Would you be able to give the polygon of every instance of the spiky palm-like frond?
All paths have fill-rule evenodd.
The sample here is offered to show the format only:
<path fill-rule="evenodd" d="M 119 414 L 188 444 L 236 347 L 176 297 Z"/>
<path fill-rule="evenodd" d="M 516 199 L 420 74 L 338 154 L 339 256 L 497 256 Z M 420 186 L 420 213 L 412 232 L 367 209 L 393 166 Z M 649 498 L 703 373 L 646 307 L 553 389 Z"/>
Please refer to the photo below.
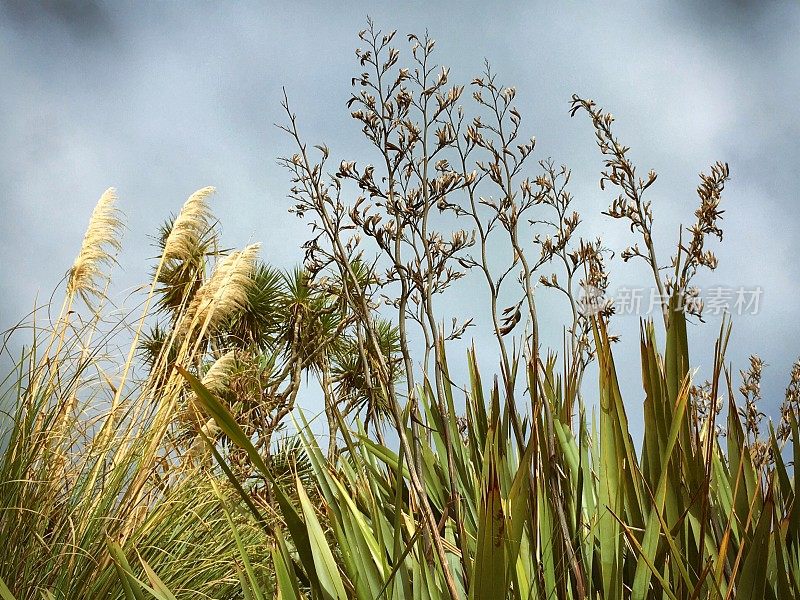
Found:
<path fill-rule="evenodd" d="M 313 286 L 310 275 L 306 270 L 298 268 L 284 275 L 287 292 L 283 298 L 284 332 L 279 341 L 285 346 L 290 354 L 297 357 L 306 368 L 318 368 L 324 358 L 326 350 L 335 339 L 337 328 L 341 322 L 341 313 L 335 305 L 331 296 Z"/>
<path fill-rule="evenodd" d="M 363 345 L 363 350 L 366 356 L 362 356 L 358 341 L 352 337 L 343 337 L 333 347 L 331 371 L 334 383 L 334 391 L 337 399 L 341 399 L 341 409 L 345 414 L 365 409 L 367 422 L 380 420 L 387 416 L 388 407 L 384 406 L 384 398 L 374 381 L 368 381 L 366 375 L 374 370 L 374 363 L 371 369 L 364 363 L 364 359 L 377 362 L 377 358 L 373 356 L 375 350 L 369 345 Z M 388 360 L 392 379 L 396 384 L 400 383 L 401 372 L 400 365 L 400 341 L 398 329 L 388 320 L 375 318 L 375 330 L 378 334 L 378 344 L 383 357 Z"/>
<path fill-rule="evenodd" d="M 216 229 L 205 220 L 201 220 L 201 227 L 209 227 L 203 231 L 197 230 L 191 235 L 186 235 L 180 238 L 180 252 L 173 250 L 169 255 L 164 250 L 176 225 L 180 218 L 170 218 L 162 225 L 156 238 L 156 245 L 161 251 L 163 258 L 160 268 L 156 268 L 158 272 L 157 285 L 157 307 L 170 315 L 173 320 L 178 318 L 180 312 L 196 293 L 205 280 L 208 259 L 214 254 L 217 241 Z M 177 246 L 177 241 L 171 243 Z"/>
<path fill-rule="evenodd" d="M 284 299 L 287 292 L 285 279 L 279 270 L 259 261 L 254 270 L 247 292 L 247 302 L 243 309 L 235 314 L 225 327 L 226 343 L 239 347 L 257 346 L 262 349 L 274 347 L 276 340 L 284 333 L 285 322 L 283 310 L 286 304 Z"/>

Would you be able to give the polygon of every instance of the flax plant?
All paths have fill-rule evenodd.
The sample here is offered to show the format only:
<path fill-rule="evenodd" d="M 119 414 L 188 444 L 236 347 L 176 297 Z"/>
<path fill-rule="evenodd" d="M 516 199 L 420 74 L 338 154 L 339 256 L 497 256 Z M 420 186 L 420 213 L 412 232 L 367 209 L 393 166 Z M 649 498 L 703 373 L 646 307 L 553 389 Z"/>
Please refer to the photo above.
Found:
<path fill-rule="evenodd" d="M 641 180 L 629 150 L 612 132 L 613 118 L 591 101 L 574 96 L 571 113 L 588 112 L 606 165 L 600 184 L 620 189 L 606 216 L 627 221 L 638 238 L 620 256 L 645 260 L 661 297 L 662 324 L 643 321 L 640 342 L 645 428 L 640 447 L 631 436 L 612 346 L 613 307 L 606 298 L 609 252 L 600 240 L 581 239 L 569 189 L 570 170 L 543 159 L 532 173 L 525 163 L 534 150 L 533 138 L 523 138 L 515 89 L 500 85 L 490 68 L 472 81 L 474 116 L 461 100 L 464 86 L 448 84 L 449 70 L 435 65 L 433 39 L 409 35 L 410 61 L 405 67 L 393 39 L 369 23 L 356 54 L 361 68 L 349 106 L 377 159 L 376 164 L 342 160 L 335 174 L 326 175 L 331 149 L 321 144 L 313 160 L 287 102 L 288 132 L 297 152 L 281 161 L 291 171 L 293 212 L 311 217 L 314 237 L 306 243 L 306 268 L 315 279 L 338 278 L 344 313 L 355 325 L 354 352 L 367 388 L 386 409 L 387 422 L 400 444 L 394 447 L 342 413 L 336 396 L 325 386 L 326 409 L 336 415 L 344 445 L 339 455 L 324 457 L 302 419 L 297 426 L 316 475 L 310 488 L 300 481 L 286 490 L 270 474 L 249 437 L 202 382 L 185 374 L 205 409 L 271 483 L 285 526 L 272 553 L 277 587 L 262 593 L 295 598 L 623 598 L 780 598 L 798 595 L 793 474 L 784 461 L 781 443 L 799 447 L 793 382 L 787 390 L 779 436 L 765 432 L 757 405 L 757 375 L 746 374 L 744 422 L 740 419 L 726 354 L 731 325 L 724 321 L 710 359 L 713 374 L 703 386 L 693 388 L 686 320 L 703 316 L 691 281 L 700 268 L 715 269 L 718 260 L 707 247 L 708 236 L 722 238 L 720 201 L 730 170 L 721 162 L 701 177 L 696 222 L 682 233 L 670 264 L 658 262 L 655 211 L 645 192 L 657 181 L 653 170 Z M 437 300 L 470 269 L 478 269 L 487 285 L 491 327 L 498 345 L 500 382 L 484 384 L 473 350 L 466 357 L 471 380 L 462 389 L 455 384 L 447 364 L 449 342 L 465 334 L 470 321 L 445 329 Z M 544 289 L 557 291 L 570 306 L 563 354 L 543 353 L 536 296 Z M 374 312 L 389 316 L 397 329 L 402 380 L 393 381 L 375 324 Z M 597 361 L 597 392 L 583 385 L 587 366 Z M 357 277 L 356 264 L 371 264 L 369 286 Z M 504 239 L 507 263 L 490 256 Z M 322 507 L 309 502 L 305 493 L 321 493 Z M 455 396 L 464 396 L 465 414 L 457 414 Z M 663 347 L 656 333 L 663 326 Z"/>

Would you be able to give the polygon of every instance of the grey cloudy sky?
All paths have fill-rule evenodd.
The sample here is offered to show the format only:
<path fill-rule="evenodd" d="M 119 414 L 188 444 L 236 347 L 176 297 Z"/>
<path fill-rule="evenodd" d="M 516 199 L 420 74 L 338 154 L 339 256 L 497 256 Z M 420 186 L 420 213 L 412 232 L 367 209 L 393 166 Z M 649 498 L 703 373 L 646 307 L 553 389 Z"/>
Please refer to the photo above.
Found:
<path fill-rule="evenodd" d="M 573 191 L 585 219 L 584 232 L 602 232 L 609 246 L 619 252 L 631 239 L 626 227 L 599 215 L 612 198 L 597 185 L 601 161 L 586 115 L 570 119 L 566 111 L 573 92 L 590 97 L 616 114 L 618 136 L 633 148 L 631 156 L 643 171 L 654 167 L 660 177 L 652 192 L 662 255 L 667 257 L 680 223 L 692 220 L 698 173 L 717 160 L 729 161 L 733 177 L 725 197 L 725 241 L 719 249 L 720 269 L 698 282 L 704 285 L 760 286 L 764 289 L 759 315 L 735 318 L 731 357 L 736 369 L 754 351 L 767 361 L 766 390 L 773 407 L 779 400 L 791 365 L 798 355 L 799 227 L 800 51 L 800 3 L 794 2 L 453 2 L 360 3 L 256 2 L 117 2 L 0 0 L 0 285 L 0 327 L 10 326 L 31 307 L 35 294 L 47 296 L 71 264 L 96 199 L 109 186 L 117 187 L 128 228 L 118 281 L 120 293 L 146 279 L 145 259 L 153 254 L 146 237 L 198 187 L 216 185 L 215 207 L 229 246 L 262 240 L 264 258 L 283 267 L 299 262 L 306 227 L 287 213 L 288 178 L 274 160 L 292 146 L 272 124 L 283 120 L 279 104 L 284 86 L 310 142 L 326 141 L 337 158 L 357 158 L 364 152 L 358 127 L 345 110 L 350 78 L 360 72 L 352 54 L 368 11 L 380 27 L 430 33 L 438 42 L 438 61 L 452 67 L 451 81 L 472 79 L 488 57 L 504 83 L 517 86 L 517 100 L 529 131 L 537 136 L 537 153 L 573 167 Z M 707 327 L 692 327 L 692 335 L 708 349 L 696 362 L 709 361 L 719 318 L 711 316 Z M 643 281 L 640 269 L 616 261 L 611 287 Z M 636 351 L 637 317 L 626 317 L 617 324 Z M 638 366 L 637 356 L 624 356 Z"/>

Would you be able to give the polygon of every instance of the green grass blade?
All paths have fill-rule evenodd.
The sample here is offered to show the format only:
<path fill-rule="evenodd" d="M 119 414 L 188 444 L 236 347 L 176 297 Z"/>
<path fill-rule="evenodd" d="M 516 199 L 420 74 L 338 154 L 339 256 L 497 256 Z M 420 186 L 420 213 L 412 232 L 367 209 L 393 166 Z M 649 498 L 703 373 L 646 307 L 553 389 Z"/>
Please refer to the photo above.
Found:
<path fill-rule="evenodd" d="M 10 590 L 5 583 L 1 577 L 0 580 L 0 599 L 5 600 L 16 600 Z"/>
<path fill-rule="evenodd" d="M 177 364 L 176 368 L 188 382 L 197 396 L 200 403 L 230 439 L 247 453 L 253 464 L 264 476 L 270 484 L 299 556 L 309 580 L 314 584 L 319 585 L 309 535 L 305 525 L 281 486 L 277 483 L 258 452 L 249 439 L 236 422 L 231 414 L 199 380 Z"/>
<path fill-rule="evenodd" d="M 308 530 L 314 562 L 320 584 L 320 590 L 325 598 L 331 600 L 348 600 L 337 565 L 310 500 L 307 495 L 301 481 L 296 479 L 297 490 Z"/>
<path fill-rule="evenodd" d="M 481 498 L 474 567 L 470 592 L 470 600 L 495 600 L 503 597 L 508 588 L 507 579 L 506 545 L 504 539 L 507 522 L 503 507 L 496 461 L 497 449 L 495 438 L 497 431 L 493 427 L 487 440 L 487 447 L 484 453 L 484 466 L 481 482 Z"/>

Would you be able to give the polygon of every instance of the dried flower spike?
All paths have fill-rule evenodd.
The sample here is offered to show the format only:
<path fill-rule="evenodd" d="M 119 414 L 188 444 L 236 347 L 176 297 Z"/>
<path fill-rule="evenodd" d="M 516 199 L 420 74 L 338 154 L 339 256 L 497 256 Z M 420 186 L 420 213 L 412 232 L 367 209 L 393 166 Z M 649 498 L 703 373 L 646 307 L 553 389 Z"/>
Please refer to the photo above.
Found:
<path fill-rule="evenodd" d="M 183 206 L 173 225 L 165 244 L 163 253 L 165 259 L 190 259 L 193 252 L 209 229 L 212 216 L 208 203 L 208 199 L 216 190 L 212 187 L 205 187 L 192 194 Z"/>
<path fill-rule="evenodd" d="M 108 276 L 103 273 L 101 266 L 114 264 L 115 260 L 113 253 L 120 249 L 120 230 L 122 226 L 121 215 L 115 205 L 117 197 L 115 188 L 109 188 L 103 193 L 92 214 L 82 244 L 80 252 L 69 272 L 67 287 L 69 295 L 78 292 L 86 298 L 86 294 L 98 295 L 102 293 L 100 288 L 101 282 L 107 280 Z"/>
<path fill-rule="evenodd" d="M 231 350 L 216 360 L 208 370 L 202 380 L 203 385 L 213 393 L 218 394 L 226 388 L 232 372 L 236 366 L 236 352 Z"/>
<path fill-rule="evenodd" d="M 210 278 L 197 292 L 179 326 L 179 331 L 182 335 L 195 326 L 206 327 L 214 327 L 222 323 L 247 305 L 247 295 L 252 279 L 260 244 L 252 244 L 239 251 L 234 252 L 220 260 Z"/>

